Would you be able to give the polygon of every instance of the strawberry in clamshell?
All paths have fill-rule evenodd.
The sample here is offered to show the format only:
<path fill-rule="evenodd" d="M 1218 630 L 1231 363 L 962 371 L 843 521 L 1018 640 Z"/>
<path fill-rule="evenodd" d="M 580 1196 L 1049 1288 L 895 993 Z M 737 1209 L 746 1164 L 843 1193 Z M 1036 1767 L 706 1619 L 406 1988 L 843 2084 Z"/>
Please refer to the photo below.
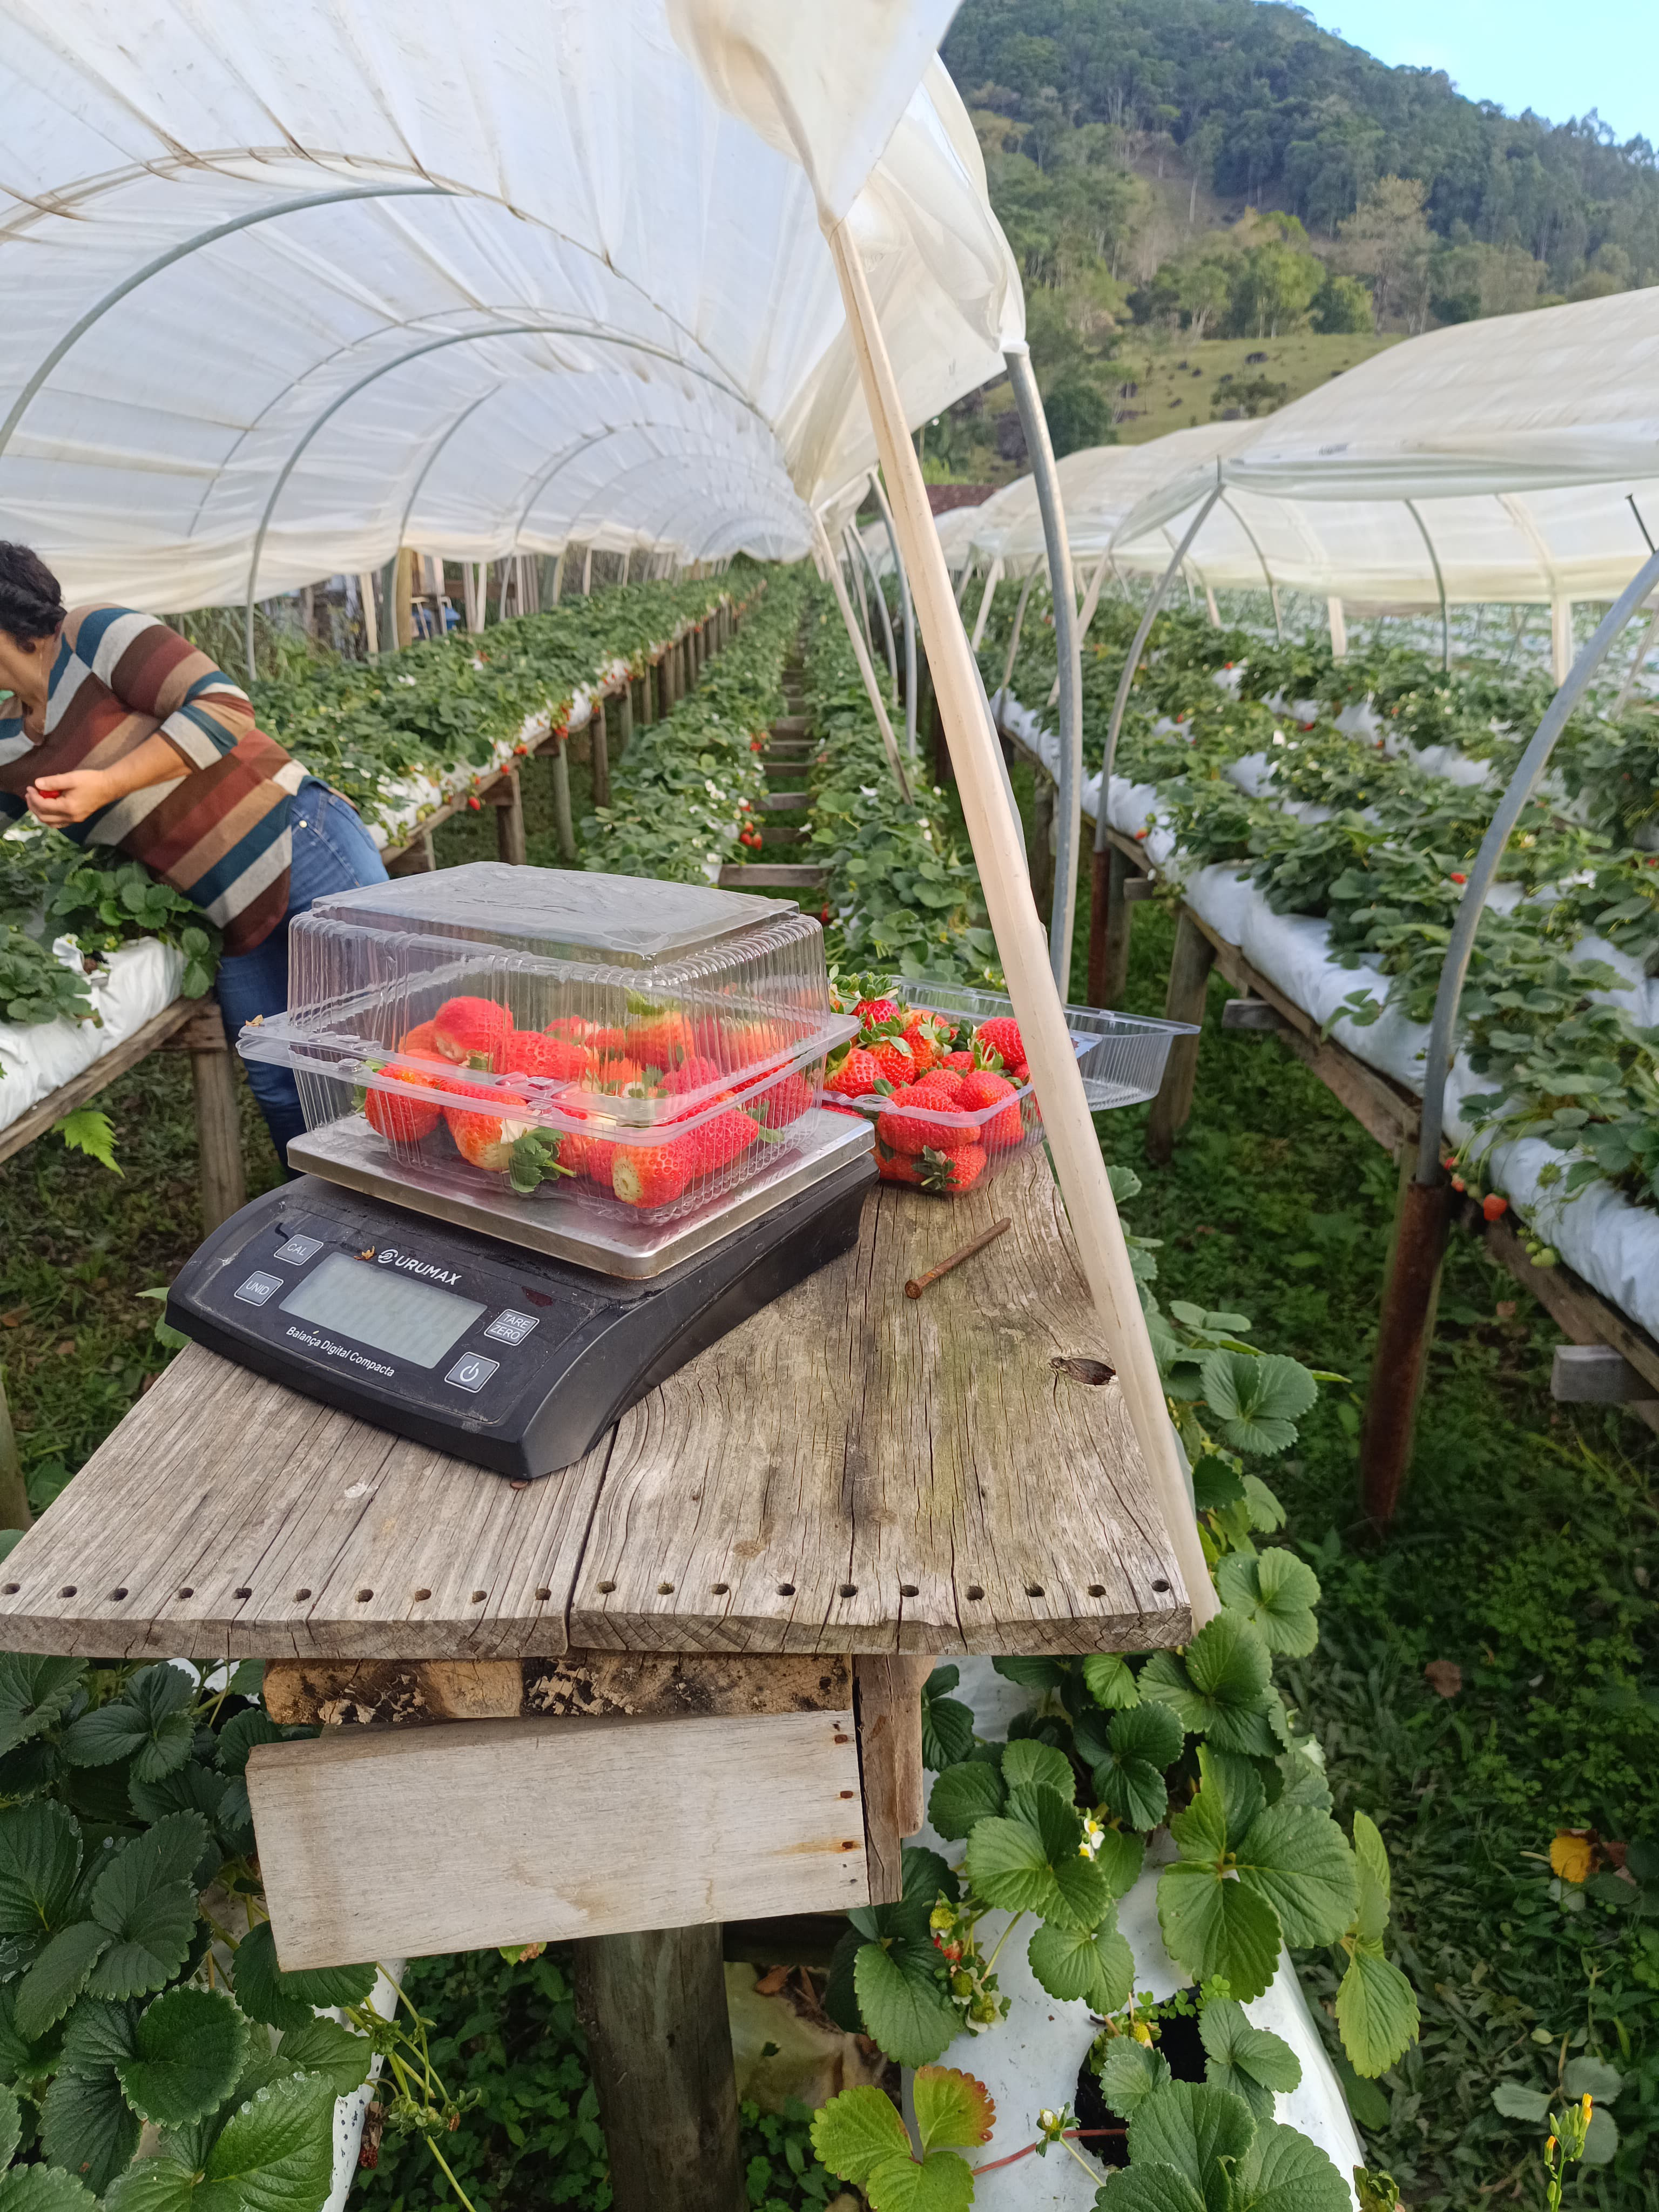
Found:
<path fill-rule="evenodd" d="M 430 1103 L 368 1084 L 358 1091 L 356 1103 L 374 1129 L 390 1142 L 416 1146 L 432 1132 L 440 1118 L 440 1105 L 435 1099 Z M 434 1071 L 403 1060 L 368 1062 L 368 1072 L 414 1088 L 435 1089 L 440 1079 Z"/>
<path fill-rule="evenodd" d="M 432 1047 L 440 1055 L 456 1063 L 495 1066 L 514 1027 L 509 1012 L 495 1001 L 477 997 L 461 996 L 448 1000 L 438 1011 L 431 1023 Z"/>
<path fill-rule="evenodd" d="M 459 1152 L 470 1164 L 487 1173 L 507 1176 L 512 1189 L 527 1195 L 553 1176 L 574 1175 L 573 1166 L 560 1160 L 566 1133 L 512 1115 L 512 1106 L 527 1111 L 527 1100 L 510 1085 L 466 1081 L 459 1075 L 440 1079 L 440 1087 L 449 1096 L 479 1102 L 468 1107 L 444 1106 L 443 1115 Z"/>

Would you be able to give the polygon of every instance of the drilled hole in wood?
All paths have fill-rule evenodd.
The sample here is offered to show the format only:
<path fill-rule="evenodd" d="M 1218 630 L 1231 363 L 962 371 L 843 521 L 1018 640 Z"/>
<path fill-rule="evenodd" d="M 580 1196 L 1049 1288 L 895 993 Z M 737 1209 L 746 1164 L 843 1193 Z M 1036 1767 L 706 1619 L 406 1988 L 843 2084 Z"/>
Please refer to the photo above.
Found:
<path fill-rule="evenodd" d="M 488 1591 L 482 1589 L 476 1589 L 471 1594 L 471 1601 L 476 1605 L 486 1601 L 488 1595 Z"/>
<path fill-rule="evenodd" d="M 294 1591 L 294 1601 L 297 1602 L 309 1600 L 313 1594 L 309 1588 L 303 1587 Z"/>
<path fill-rule="evenodd" d="M 358 1589 L 356 1595 L 356 1601 L 362 1603 L 369 1601 L 373 1599 L 374 1594 L 372 1588 L 366 1587 Z"/>
<path fill-rule="evenodd" d="M 614 1581 L 601 1581 L 596 1586 L 599 1594 L 607 1595 L 615 1592 L 617 1586 Z"/>
<path fill-rule="evenodd" d="M 840 1595 L 844 1599 L 849 1599 L 854 1597 L 857 1594 L 857 1586 L 847 1582 L 840 1586 Z"/>
<path fill-rule="evenodd" d="M 729 1593 L 729 1584 L 724 1582 L 719 1582 L 711 1586 L 712 1595 L 723 1595 Z"/>
<path fill-rule="evenodd" d="M 111 1591 L 110 1597 L 112 1601 L 118 1601 L 125 1599 L 128 1595 L 127 1588 L 122 1587 Z"/>
<path fill-rule="evenodd" d="M 178 1592 L 178 1595 L 180 1600 L 186 1600 L 193 1596 L 194 1593 L 193 1587 L 190 1586 L 183 1586 Z"/>
<path fill-rule="evenodd" d="M 904 1597 L 914 1597 L 919 1595 L 919 1586 L 911 1583 L 906 1583 L 900 1585 L 900 1595 Z"/>
<path fill-rule="evenodd" d="M 851 1800 L 856 1793 L 849 1790 L 838 1792 L 840 1797 L 844 1800 Z"/>
<path fill-rule="evenodd" d="M 795 1593 L 795 1586 L 789 1583 L 781 1583 L 777 1587 L 777 1594 L 783 1597 L 792 1597 Z"/>
<path fill-rule="evenodd" d="M 657 1587 L 659 1595 L 665 1595 L 673 1594 L 675 1586 L 672 1582 L 664 1581 L 659 1583 Z"/>
<path fill-rule="evenodd" d="M 843 1851 L 857 1850 L 860 1846 L 856 1840 L 843 1840 L 841 1846 Z"/>
<path fill-rule="evenodd" d="M 549 1601 L 552 1595 L 550 1586 L 538 1586 L 535 1594 L 538 1601 L 545 1602 Z"/>
<path fill-rule="evenodd" d="M 1106 1595 L 1105 1586 L 1098 1583 L 1092 1583 L 1087 1586 L 1087 1594 L 1092 1598 L 1099 1599 Z"/>
<path fill-rule="evenodd" d="M 968 1586 L 965 1595 L 969 1601 L 980 1601 L 984 1598 L 983 1588 L 976 1584 Z"/>
<path fill-rule="evenodd" d="M 60 1597 L 65 1599 L 71 1599 L 76 1595 L 76 1586 L 70 1585 L 62 1587 L 59 1593 Z"/>
<path fill-rule="evenodd" d="M 427 1601 L 432 1597 L 431 1589 L 423 1588 L 416 1589 L 413 1594 L 414 1601 Z"/>
<path fill-rule="evenodd" d="M 1057 1356 L 1051 1360 L 1051 1368 L 1058 1375 L 1086 1385 L 1098 1387 L 1109 1382 L 1114 1378 L 1115 1370 L 1109 1364 L 1097 1359 L 1079 1356 L 1069 1357 Z"/>
<path fill-rule="evenodd" d="M 239 1600 L 245 1600 L 250 1598 L 252 1594 L 250 1587 L 239 1587 L 234 1591 L 233 1595 Z"/>
<path fill-rule="evenodd" d="M 3 1595 L 17 1595 L 21 1586 L 13 1581 L 3 1585 Z"/>
<path fill-rule="evenodd" d="M 1035 1599 L 1042 1597 L 1044 1594 L 1043 1585 L 1034 1583 L 1025 1585 L 1025 1593 L 1027 1596 Z"/>
<path fill-rule="evenodd" d="M 1170 1584 L 1167 1580 L 1160 1579 L 1153 1582 L 1152 1587 L 1154 1592 L 1160 1594 L 1167 1594 L 1170 1589 Z"/>

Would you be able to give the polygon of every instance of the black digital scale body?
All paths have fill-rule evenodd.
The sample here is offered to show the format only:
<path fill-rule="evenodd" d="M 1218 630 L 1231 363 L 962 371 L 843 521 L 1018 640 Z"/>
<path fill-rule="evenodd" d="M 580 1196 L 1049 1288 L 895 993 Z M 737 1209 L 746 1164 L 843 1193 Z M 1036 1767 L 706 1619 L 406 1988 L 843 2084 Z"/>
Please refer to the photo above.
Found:
<path fill-rule="evenodd" d="M 212 1234 L 187 1263 L 167 1296 L 167 1320 L 187 1336 L 239 1364 L 376 1425 L 511 1478 L 538 1478 L 579 1460 L 625 1409 L 706 1346 L 857 1242 L 863 1198 L 877 1177 L 867 1150 L 643 1281 L 607 1274 L 308 1174 L 252 1201 Z"/>

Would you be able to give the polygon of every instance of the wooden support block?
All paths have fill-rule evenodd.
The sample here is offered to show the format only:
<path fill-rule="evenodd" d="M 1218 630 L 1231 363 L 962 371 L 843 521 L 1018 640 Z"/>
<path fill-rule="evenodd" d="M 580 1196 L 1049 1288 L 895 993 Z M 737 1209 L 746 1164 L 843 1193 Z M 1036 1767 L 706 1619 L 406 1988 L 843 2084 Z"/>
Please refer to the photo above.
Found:
<path fill-rule="evenodd" d="M 618 717 L 618 755 L 625 755 L 632 737 L 635 720 L 634 705 L 635 684 L 631 679 L 623 685 L 619 699 Z"/>
<path fill-rule="evenodd" d="M 220 1026 L 216 1047 L 193 1048 L 191 1055 L 198 1153 L 198 1182 L 204 1231 L 210 1233 L 240 1209 L 246 1199 L 234 1067 Z"/>
<path fill-rule="evenodd" d="M 616 2212 L 739 2212 L 747 2202 L 740 2154 L 738 2103 L 720 1930 L 714 1927 L 692 1926 L 591 1939 L 577 1943 L 574 1961 L 576 1996 L 609 2157 L 611 2189 Z"/>
<path fill-rule="evenodd" d="M 1195 1085 L 1200 1036 L 1177 1036 L 1170 1045 L 1162 1085 L 1151 1109 L 1146 1139 L 1146 1158 L 1160 1165 L 1171 1158 L 1175 1139 L 1189 1118 Z M 1166 997 L 1166 1019 L 1202 1024 L 1208 976 L 1215 958 L 1215 948 L 1184 908 L 1178 921 Z"/>
<path fill-rule="evenodd" d="M 926 1787 L 921 1751 L 921 1692 L 934 1662 L 930 1657 L 868 1656 L 854 1661 L 869 1881 L 872 1903 L 896 1903 L 902 1895 L 902 1851 L 904 1840 L 921 1829 L 926 1814 Z"/>
<path fill-rule="evenodd" d="M 802 811 L 810 810 L 812 802 L 811 793 L 803 792 L 769 792 L 763 793 L 754 803 L 757 811 L 773 812 Z"/>
<path fill-rule="evenodd" d="M 1623 1404 L 1655 1399 L 1654 1385 L 1617 1351 L 1606 1345 L 1582 1346 L 1557 1346 L 1553 1354 L 1550 1389 L 1552 1397 L 1560 1402 L 1577 1403 Z"/>
<path fill-rule="evenodd" d="M 437 866 L 430 827 L 422 827 L 410 842 L 401 848 L 389 849 L 385 857 L 390 874 L 399 876 L 434 871 Z"/>
<path fill-rule="evenodd" d="M 281 1964 L 287 1969 L 716 1922 L 727 1916 L 830 1911 L 866 1902 L 869 1893 L 854 1717 L 850 1711 L 696 1719 L 485 1719 L 424 1729 L 351 1730 L 258 1747 L 247 1768 L 256 1834 Z M 374 1834 L 372 1877 L 364 1863 L 364 1837 Z"/>
<path fill-rule="evenodd" d="M 721 866 L 719 881 L 722 888 L 796 888 L 808 890 L 823 889 L 827 878 L 827 871 L 821 867 L 793 864 L 756 865 L 728 864 Z"/>
<path fill-rule="evenodd" d="M 1659 1344 L 1563 1264 L 1541 1267 L 1535 1263 L 1507 1219 L 1478 1225 L 1488 1250 L 1539 1303 L 1576 1345 L 1609 1346 L 1626 1360 L 1648 1387 L 1640 1395 L 1626 1402 L 1629 1412 L 1659 1433 Z"/>
<path fill-rule="evenodd" d="M 1227 1000 L 1223 1008 L 1221 1025 L 1224 1030 L 1245 1030 L 1283 1032 L 1291 1026 L 1279 1010 L 1264 1000 L 1247 996 Z"/>
<path fill-rule="evenodd" d="M 282 1724 L 428 1724 L 449 1720 L 526 1717 L 704 1717 L 846 1710 L 853 1701 L 851 1661 L 843 1656 L 638 1653 L 576 1650 L 551 1658 L 449 1662 L 288 1660 L 267 1664 L 262 1695 L 268 1713 Z"/>
<path fill-rule="evenodd" d="M 1158 881 L 1150 875 L 1140 875 L 1130 872 L 1126 875 L 1122 895 L 1124 904 L 1128 905 L 1148 902 L 1156 897 L 1158 888 Z"/>
<path fill-rule="evenodd" d="M 28 1503 L 20 1452 L 6 1395 L 3 1369 L 0 1367 L 0 1524 L 8 1528 L 28 1529 L 33 1518 Z"/>

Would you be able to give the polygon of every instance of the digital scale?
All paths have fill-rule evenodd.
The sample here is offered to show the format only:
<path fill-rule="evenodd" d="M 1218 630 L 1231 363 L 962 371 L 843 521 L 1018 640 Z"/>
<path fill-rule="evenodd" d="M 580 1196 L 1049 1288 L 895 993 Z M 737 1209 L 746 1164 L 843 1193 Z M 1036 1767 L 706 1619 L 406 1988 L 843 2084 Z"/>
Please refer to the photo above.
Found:
<path fill-rule="evenodd" d="M 857 1243 L 863 1199 L 876 1178 L 870 1125 L 830 1109 L 813 1109 L 781 1159 L 738 1191 L 663 1224 L 624 1219 L 567 1191 L 528 1202 L 441 1168 L 394 1167 L 362 1117 L 353 1115 L 293 1141 L 289 1159 L 306 1173 L 246 1206 L 203 1243 L 171 1287 L 166 1320 L 194 1340 L 296 1391 L 510 1478 L 538 1478 L 578 1461 L 623 1412 L 710 1343 Z"/>

